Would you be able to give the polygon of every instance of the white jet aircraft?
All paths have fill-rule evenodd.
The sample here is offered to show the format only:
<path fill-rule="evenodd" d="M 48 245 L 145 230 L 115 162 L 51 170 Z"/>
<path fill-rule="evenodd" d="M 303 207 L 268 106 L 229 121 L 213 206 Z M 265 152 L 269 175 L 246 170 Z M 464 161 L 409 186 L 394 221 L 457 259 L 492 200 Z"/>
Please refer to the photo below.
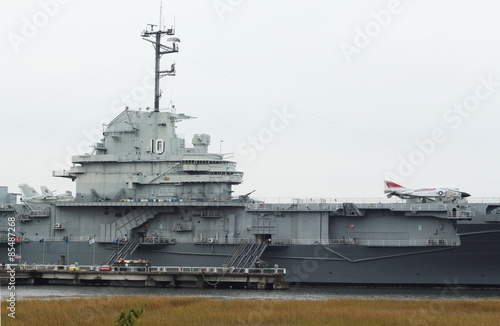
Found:
<path fill-rule="evenodd" d="M 433 200 L 442 199 L 456 199 L 468 197 L 471 195 L 467 193 L 459 191 L 459 189 L 455 187 L 451 186 L 443 186 L 426 188 L 416 189 L 409 189 L 391 181 L 384 181 L 384 191 L 389 199 L 394 195 L 403 199 L 407 199 L 416 198 Z"/>
<path fill-rule="evenodd" d="M 43 202 L 60 200 L 63 201 L 70 201 L 75 200 L 70 191 L 68 191 L 64 194 L 55 194 L 51 191 L 45 186 L 41 186 L 41 190 L 42 194 L 38 193 L 34 188 L 26 184 L 20 184 L 19 187 L 22 194 L 21 201 L 26 202 Z"/>
<path fill-rule="evenodd" d="M 67 191 L 63 194 L 54 194 L 55 191 L 53 191 L 49 190 L 46 186 L 41 186 L 41 191 L 44 196 L 46 196 L 47 199 L 51 199 L 61 201 L 70 201 L 74 200 L 74 197 L 72 195 L 71 191 Z"/>

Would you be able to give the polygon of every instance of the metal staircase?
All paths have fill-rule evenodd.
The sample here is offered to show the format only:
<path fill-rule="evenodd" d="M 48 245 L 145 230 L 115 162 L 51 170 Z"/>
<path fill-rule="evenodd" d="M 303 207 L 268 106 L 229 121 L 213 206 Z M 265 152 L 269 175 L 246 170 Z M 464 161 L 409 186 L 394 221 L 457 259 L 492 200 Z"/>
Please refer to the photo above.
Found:
<path fill-rule="evenodd" d="M 101 231 L 100 235 L 102 239 L 126 239 L 132 229 L 136 228 L 144 224 L 149 220 L 153 218 L 157 213 L 161 211 L 161 208 L 157 207 L 140 207 L 133 210 L 129 213 L 121 218 L 110 224 L 101 224 Z M 121 247 L 119 251 L 115 252 L 106 260 L 106 264 L 112 265 L 118 258 L 125 258 L 134 252 L 138 247 L 140 243 L 140 239 L 129 238 L 127 242 Z"/>
<path fill-rule="evenodd" d="M 243 251 L 243 249 L 247 246 L 248 242 L 248 240 L 244 239 L 239 242 L 234 248 L 228 257 L 227 257 L 222 266 L 225 267 L 229 267 L 234 266 L 235 261 L 236 261 L 239 256 Z"/>
<path fill-rule="evenodd" d="M 225 267 L 233 267 L 237 269 L 244 268 L 252 268 L 260 257 L 264 251 L 267 247 L 267 242 L 259 244 L 254 242 L 250 242 L 247 240 L 242 240 L 233 250 L 226 260 L 223 265 Z"/>
<path fill-rule="evenodd" d="M 101 228 L 100 237 L 103 239 L 121 239 L 125 238 L 129 235 L 129 231 L 137 227 L 142 225 L 155 216 L 161 209 L 157 207 L 139 207 L 121 218 L 110 224 L 101 224 Z"/>
<path fill-rule="evenodd" d="M 118 258 L 122 258 L 124 259 L 132 253 L 137 249 L 140 243 L 140 239 L 134 240 L 131 239 L 119 250 L 113 253 L 108 259 L 105 264 L 112 265 Z"/>

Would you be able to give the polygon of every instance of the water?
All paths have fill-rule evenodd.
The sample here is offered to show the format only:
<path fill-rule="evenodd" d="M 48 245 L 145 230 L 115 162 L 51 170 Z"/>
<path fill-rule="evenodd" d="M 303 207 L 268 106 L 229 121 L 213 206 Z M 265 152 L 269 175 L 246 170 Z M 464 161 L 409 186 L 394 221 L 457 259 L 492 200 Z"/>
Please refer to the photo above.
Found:
<path fill-rule="evenodd" d="M 131 287 L 67 286 L 63 285 L 33 286 L 16 286 L 16 299 L 31 298 L 40 298 L 47 299 L 65 297 L 89 297 L 141 295 L 148 296 L 170 296 L 199 297 L 219 299 L 263 299 L 304 300 L 347 299 L 388 299 L 407 300 L 430 299 L 451 299 L 466 300 L 489 299 L 500 299 L 500 289 L 404 289 L 392 288 L 384 289 L 331 287 L 333 288 L 292 288 L 288 290 L 273 291 L 269 290 L 210 289 L 184 288 L 153 288 Z M 1 291 L 4 298 L 7 291 L 6 287 L 2 286 Z"/>

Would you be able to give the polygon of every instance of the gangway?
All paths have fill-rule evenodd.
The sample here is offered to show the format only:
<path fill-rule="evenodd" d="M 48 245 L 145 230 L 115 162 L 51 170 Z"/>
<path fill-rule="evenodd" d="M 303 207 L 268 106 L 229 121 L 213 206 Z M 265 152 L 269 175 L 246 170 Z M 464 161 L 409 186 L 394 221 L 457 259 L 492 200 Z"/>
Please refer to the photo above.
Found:
<path fill-rule="evenodd" d="M 140 243 L 140 239 L 134 240 L 135 239 L 130 239 L 123 247 L 113 253 L 108 259 L 105 264 L 112 265 L 117 259 L 121 258 L 125 259 L 137 249 Z"/>
<path fill-rule="evenodd" d="M 253 268 L 255 264 L 267 247 L 268 242 L 260 243 L 251 242 L 247 240 L 242 240 L 234 249 L 223 264 L 223 267 L 240 268 Z"/>

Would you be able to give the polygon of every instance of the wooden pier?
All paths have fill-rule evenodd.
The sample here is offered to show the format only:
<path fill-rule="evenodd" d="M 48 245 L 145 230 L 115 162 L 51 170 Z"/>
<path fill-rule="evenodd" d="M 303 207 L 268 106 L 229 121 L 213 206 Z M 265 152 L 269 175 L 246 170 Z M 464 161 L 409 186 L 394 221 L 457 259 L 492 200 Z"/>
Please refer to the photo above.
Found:
<path fill-rule="evenodd" d="M 0 270 L 0 284 L 8 284 L 10 280 L 15 279 L 15 285 L 29 284 L 36 285 L 62 284 L 83 285 L 166 287 L 196 286 L 198 288 L 230 288 L 253 289 L 287 289 L 289 285 L 285 282 L 286 270 L 282 268 L 244 269 L 238 269 L 215 267 L 160 267 L 138 268 L 120 268 L 114 267 L 112 271 L 101 271 L 91 266 L 79 266 L 79 270 L 69 270 L 68 266 L 48 265 L 37 265 L 20 268 L 12 265 Z"/>

